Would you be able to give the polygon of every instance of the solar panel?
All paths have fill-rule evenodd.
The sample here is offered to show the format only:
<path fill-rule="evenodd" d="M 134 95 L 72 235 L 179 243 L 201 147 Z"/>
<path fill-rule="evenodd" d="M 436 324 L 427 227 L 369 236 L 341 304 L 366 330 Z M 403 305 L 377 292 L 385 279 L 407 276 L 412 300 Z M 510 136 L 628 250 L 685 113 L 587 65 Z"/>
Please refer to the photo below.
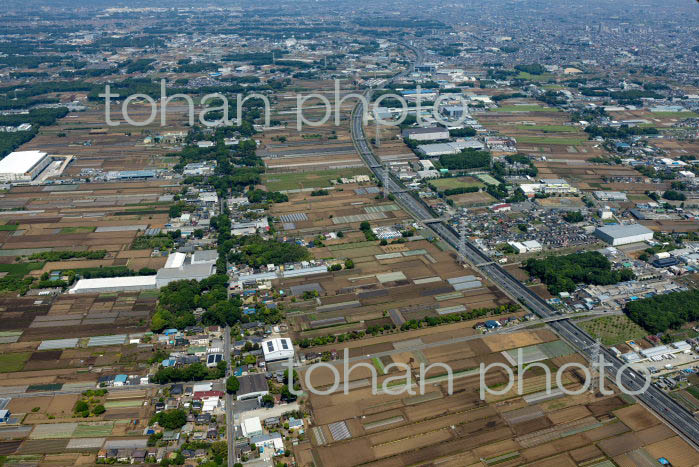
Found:
<path fill-rule="evenodd" d="M 282 347 L 284 350 L 288 350 L 288 344 L 286 340 L 282 339 L 281 342 Z"/>

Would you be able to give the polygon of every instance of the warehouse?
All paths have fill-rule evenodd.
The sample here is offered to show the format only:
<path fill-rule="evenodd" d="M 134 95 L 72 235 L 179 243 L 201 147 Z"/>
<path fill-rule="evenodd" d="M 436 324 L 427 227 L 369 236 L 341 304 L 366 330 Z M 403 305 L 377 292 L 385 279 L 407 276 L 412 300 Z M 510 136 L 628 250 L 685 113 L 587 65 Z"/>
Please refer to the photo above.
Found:
<path fill-rule="evenodd" d="M 444 140 L 449 139 L 449 133 L 447 129 L 440 127 L 430 127 L 426 128 L 415 128 L 405 129 L 402 134 L 403 138 L 418 141 L 427 141 Z"/>
<path fill-rule="evenodd" d="M 264 374 L 256 373 L 258 374 L 251 374 L 238 377 L 240 385 L 239 389 L 236 393 L 236 400 L 243 400 L 256 399 L 265 395 L 269 394 L 268 384 Z"/>
<path fill-rule="evenodd" d="M 134 291 L 151 290 L 156 288 L 156 276 L 151 275 L 149 276 L 133 276 L 106 278 L 84 279 L 78 280 L 73 287 L 68 290 L 68 294 L 97 293 L 104 293 L 128 291 Z"/>
<path fill-rule="evenodd" d="M 7 182 L 29 182 L 33 180 L 52 162 L 52 158 L 44 152 L 33 150 L 35 151 L 28 151 L 12 152 L 0 161 L 0 181 Z"/>
<path fill-rule="evenodd" d="M 616 225 L 600 227 L 595 230 L 595 236 L 606 242 L 614 246 L 622 245 L 652 240 L 653 236 L 653 231 L 639 224 L 631 224 L 627 225 Z"/>
<path fill-rule="evenodd" d="M 206 262 L 208 263 L 190 264 L 184 264 L 177 267 L 163 268 L 157 271 L 156 282 L 158 288 L 166 286 L 171 282 L 182 280 L 196 280 L 200 281 L 209 277 L 215 273 L 215 262 Z"/>
<path fill-rule="evenodd" d="M 294 349 L 290 338 L 274 338 L 262 342 L 262 348 L 264 355 L 265 361 L 269 362 L 287 359 L 294 356 Z"/>

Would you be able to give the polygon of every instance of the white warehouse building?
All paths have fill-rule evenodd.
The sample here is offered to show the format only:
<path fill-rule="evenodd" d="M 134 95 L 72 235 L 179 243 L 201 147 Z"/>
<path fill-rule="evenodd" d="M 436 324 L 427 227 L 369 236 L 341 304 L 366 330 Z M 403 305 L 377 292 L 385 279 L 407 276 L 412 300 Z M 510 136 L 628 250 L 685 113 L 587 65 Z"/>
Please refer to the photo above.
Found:
<path fill-rule="evenodd" d="M 623 245 L 651 240 L 653 237 L 653 231 L 640 224 L 630 224 L 626 225 L 614 225 L 599 227 L 595 230 L 595 234 L 597 237 L 613 246 Z"/>
<path fill-rule="evenodd" d="M 105 278 L 83 279 L 78 280 L 68 291 L 69 294 L 94 293 L 106 293 L 128 291 L 139 291 L 156 289 L 156 275 L 150 275 L 148 276 L 134 276 Z"/>
<path fill-rule="evenodd" d="M 274 338 L 262 342 L 261 344 L 264 355 L 265 361 L 268 362 L 283 360 L 294 357 L 294 348 L 291 339 L 287 338 Z"/>
<path fill-rule="evenodd" d="M 0 181 L 5 182 L 29 182 L 33 180 L 52 162 L 52 158 L 44 152 L 34 150 L 32 151 L 26 151 L 12 152 L 0 161 Z"/>

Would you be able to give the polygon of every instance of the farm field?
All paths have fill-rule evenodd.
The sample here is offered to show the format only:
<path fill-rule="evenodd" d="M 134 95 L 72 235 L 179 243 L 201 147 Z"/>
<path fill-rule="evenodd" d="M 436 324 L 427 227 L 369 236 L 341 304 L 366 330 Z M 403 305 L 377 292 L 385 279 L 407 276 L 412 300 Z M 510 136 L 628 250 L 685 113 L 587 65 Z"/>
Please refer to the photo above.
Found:
<path fill-rule="evenodd" d="M 477 180 L 472 177 L 454 177 L 450 178 L 443 178 L 432 180 L 430 183 L 436 187 L 441 191 L 448 189 L 462 188 L 471 187 L 482 187 L 486 185 L 478 180 Z"/>
<path fill-rule="evenodd" d="M 603 317 L 592 320 L 580 322 L 580 326 L 591 335 L 594 337 L 599 337 L 605 346 L 612 346 L 623 343 L 630 340 L 640 340 L 647 336 L 647 332 L 624 315 L 618 316 Z"/>
<path fill-rule="evenodd" d="M 348 169 L 323 170 L 309 172 L 275 173 L 266 173 L 262 180 L 269 191 L 280 191 L 295 190 L 305 188 L 317 188 L 328 187 L 339 178 L 350 178 L 356 175 L 369 175 L 368 169 L 362 168 L 352 168 Z"/>

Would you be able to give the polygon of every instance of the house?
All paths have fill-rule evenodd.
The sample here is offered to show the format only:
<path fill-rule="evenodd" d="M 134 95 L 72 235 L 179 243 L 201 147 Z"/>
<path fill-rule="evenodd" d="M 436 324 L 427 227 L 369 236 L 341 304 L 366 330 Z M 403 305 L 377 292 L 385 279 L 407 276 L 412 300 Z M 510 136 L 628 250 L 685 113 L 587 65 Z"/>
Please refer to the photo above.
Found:
<path fill-rule="evenodd" d="M 269 417 L 264 420 L 264 424 L 266 428 L 272 428 L 277 427 L 280 425 L 280 421 L 279 417 Z"/>
<path fill-rule="evenodd" d="M 3 409 L 4 410 L 0 410 L 0 423 L 8 423 L 10 419 L 11 414 L 9 410 Z"/>
<path fill-rule="evenodd" d="M 207 361 L 206 365 L 210 368 L 215 367 L 223 360 L 223 354 L 219 353 L 211 353 L 207 355 Z"/>
<path fill-rule="evenodd" d="M 302 429 L 304 427 L 304 423 L 302 419 L 295 419 L 294 417 L 290 417 L 288 421 L 289 430 L 294 431 L 298 429 Z"/>
<path fill-rule="evenodd" d="M 135 449 L 131 455 L 132 463 L 144 463 L 146 458 L 146 451 L 143 449 Z"/>
<path fill-rule="evenodd" d="M 129 376 L 122 374 L 115 376 L 113 385 L 116 387 L 124 386 L 127 382 Z"/>
<path fill-rule="evenodd" d="M 494 320 L 487 320 L 485 323 L 485 327 L 488 329 L 495 329 L 499 327 L 501 327 L 501 325 L 498 321 Z"/>
<path fill-rule="evenodd" d="M 280 433 L 273 433 L 269 434 L 262 434 L 250 437 L 250 443 L 255 445 L 258 449 L 268 447 L 274 448 L 275 451 L 280 451 L 284 450 L 284 445 L 282 437 Z"/>
<path fill-rule="evenodd" d="M 183 394 L 183 384 L 173 384 L 170 388 L 170 395 L 174 396 L 178 396 Z"/>

